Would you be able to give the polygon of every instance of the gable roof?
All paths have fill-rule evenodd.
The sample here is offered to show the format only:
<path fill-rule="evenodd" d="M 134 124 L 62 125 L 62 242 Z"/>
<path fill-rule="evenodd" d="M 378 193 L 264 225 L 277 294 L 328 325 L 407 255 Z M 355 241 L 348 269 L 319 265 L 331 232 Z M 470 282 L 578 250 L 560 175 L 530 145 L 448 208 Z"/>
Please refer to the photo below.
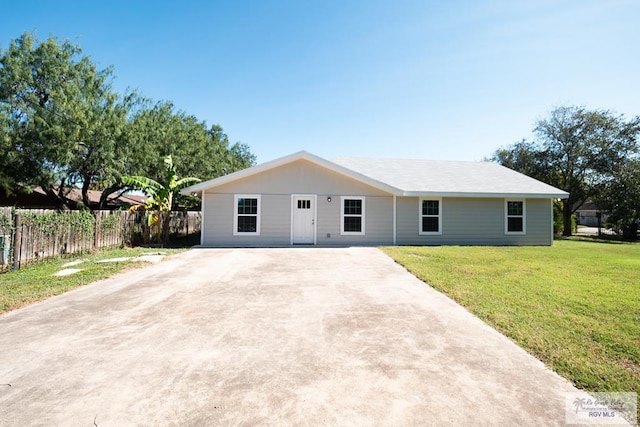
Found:
<path fill-rule="evenodd" d="M 302 151 L 217 178 L 196 184 L 181 190 L 183 194 L 199 194 L 204 190 L 213 188 L 300 160 L 306 160 L 353 179 L 398 196 L 480 197 L 567 198 L 568 193 L 502 166 L 490 162 L 437 161 L 408 159 L 340 158 L 330 161 L 305 151 Z"/>
<path fill-rule="evenodd" d="M 226 175 L 196 184 L 181 190 L 181 194 L 200 194 L 203 190 L 213 188 L 244 178 L 248 177 L 300 160 L 305 160 L 364 183 L 393 194 L 400 190 L 389 185 L 371 178 L 315 155 L 305 151 L 301 151 L 277 159 Z"/>
<path fill-rule="evenodd" d="M 409 159 L 365 158 L 340 158 L 332 160 L 337 164 L 374 179 L 379 180 L 402 190 L 404 196 L 495 197 L 515 197 L 564 198 L 568 197 L 568 193 L 525 175 L 495 163 L 489 162 L 453 161 Z"/>

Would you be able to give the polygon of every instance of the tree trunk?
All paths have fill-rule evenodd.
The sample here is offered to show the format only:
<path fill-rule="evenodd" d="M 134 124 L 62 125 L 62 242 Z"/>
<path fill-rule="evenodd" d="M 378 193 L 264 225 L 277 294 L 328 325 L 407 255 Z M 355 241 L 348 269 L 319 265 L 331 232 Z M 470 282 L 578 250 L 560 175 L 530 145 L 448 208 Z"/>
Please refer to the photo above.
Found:
<path fill-rule="evenodd" d="M 572 226 L 572 204 L 568 202 L 568 198 L 563 201 L 563 236 L 571 236 L 573 231 Z"/>
<path fill-rule="evenodd" d="M 102 191 L 97 209 L 99 210 L 103 210 L 105 208 L 108 197 L 112 194 L 123 189 L 123 185 L 118 183 L 117 183 L 110 186 Z"/>
<path fill-rule="evenodd" d="M 86 178 L 85 176 L 83 183 L 81 191 L 83 205 L 88 209 L 91 210 L 91 204 L 88 195 L 89 188 L 90 184 L 90 179 Z"/>
<path fill-rule="evenodd" d="M 633 241 L 638 240 L 638 224 L 634 223 L 628 225 L 623 228 L 623 237 L 624 239 L 635 240 Z"/>
<path fill-rule="evenodd" d="M 39 185 L 45 193 L 54 204 L 57 210 L 62 211 L 70 210 L 68 206 L 64 197 L 61 190 L 56 192 L 53 187 L 44 185 Z"/>
<path fill-rule="evenodd" d="M 170 228 L 171 212 L 163 212 L 161 217 L 162 221 L 162 228 L 161 232 L 162 242 L 163 244 L 167 245 L 169 240 Z"/>
<path fill-rule="evenodd" d="M 141 216 L 140 211 L 136 211 L 136 215 L 139 215 L 139 219 L 142 233 L 143 244 L 147 244 L 151 243 L 152 236 L 151 229 L 152 228 L 149 224 L 148 219 L 148 215 L 151 215 L 151 213 L 145 210 Z"/>

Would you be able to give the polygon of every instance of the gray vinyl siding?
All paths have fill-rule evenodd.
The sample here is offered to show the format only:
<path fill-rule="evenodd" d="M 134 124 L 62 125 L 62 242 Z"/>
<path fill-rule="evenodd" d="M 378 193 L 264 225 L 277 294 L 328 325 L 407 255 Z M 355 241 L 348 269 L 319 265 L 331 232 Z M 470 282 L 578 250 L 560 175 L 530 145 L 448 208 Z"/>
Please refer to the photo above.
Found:
<path fill-rule="evenodd" d="M 204 208 L 206 223 L 204 227 L 203 244 L 207 246 L 277 246 L 290 245 L 290 208 L 291 198 L 287 195 L 274 195 L 261 197 L 260 235 L 233 235 L 234 215 L 234 194 L 214 194 L 206 193 L 204 201 Z"/>
<path fill-rule="evenodd" d="M 402 245 L 549 245 L 553 244 L 552 235 L 552 222 L 551 203 L 550 199 L 526 199 L 526 235 L 505 234 L 505 198 L 442 198 L 442 235 L 419 235 L 419 197 L 397 197 L 397 244 Z"/>
<path fill-rule="evenodd" d="M 291 194 L 315 195 L 317 206 L 316 227 L 317 245 L 387 245 L 393 243 L 393 197 L 383 191 L 306 161 L 298 161 L 290 164 L 205 191 L 203 204 L 204 220 L 202 243 L 206 246 L 287 246 L 291 244 Z M 235 194 L 248 194 L 261 195 L 260 235 L 233 235 L 234 205 Z M 341 196 L 365 196 L 365 235 L 341 235 Z M 326 199 L 331 196 L 331 203 Z"/>
<path fill-rule="evenodd" d="M 292 194 L 316 195 L 316 243 L 320 246 L 369 245 L 393 245 L 393 196 L 382 190 L 305 160 L 298 161 L 227 183 L 205 191 L 203 197 L 203 209 L 204 213 L 202 243 L 207 246 L 287 246 L 291 244 L 291 212 Z M 553 241 L 551 203 L 550 199 L 526 199 L 526 235 L 505 235 L 505 202 L 503 198 L 443 198 L 441 207 L 442 215 L 442 235 L 419 235 L 419 197 L 397 197 L 396 214 L 396 243 L 400 245 L 551 245 Z M 260 235 L 233 235 L 234 211 L 234 198 L 236 194 L 261 195 Z M 341 196 L 356 196 L 365 197 L 365 235 L 341 235 Z"/>
<path fill-rule="evenodd" d="M 341 201 L 339 196 L 332 198 L 332 202 L 327 202 L 326 197 L 318 197 L 317 227 L 317 245 L 389 245 L 393 243 L 393 196 L 369 196 L 365 198 L 365 235 L 341 235 Z M 344 194 L 350 196 L 355 196 L 358 194 Z"/>
<path fill-rule="evenodd" d="M 283 195 L 300 194 L 316 194 L 324 197 L 328 196 L 337 197 L 341 195 L 362 196 L 389 196 L 386 192 L 338 173 L 304 160 L 299 160 L 294 162 L 216 187 L 213 191 L 217 193 L 240 194 L 279 194 Z"/>

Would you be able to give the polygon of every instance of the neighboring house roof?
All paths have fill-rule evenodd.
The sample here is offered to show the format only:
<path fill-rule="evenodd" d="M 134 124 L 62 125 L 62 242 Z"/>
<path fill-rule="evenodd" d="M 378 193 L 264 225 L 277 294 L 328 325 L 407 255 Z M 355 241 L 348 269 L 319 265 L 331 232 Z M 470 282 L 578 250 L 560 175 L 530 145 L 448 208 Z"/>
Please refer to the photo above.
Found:
<path fill-rule="evenodd" d="M 3 192 L 0 192 L 0 205 L 11 206 L 15 206 L 19 208 L 54 208 L 54 205 L 45 192 L 40 186 L 33 186 L 30 193 L 17 193 L 7 197 Z M 144 204 L 148 196 L 141 195 L 112 193 L 107 199 L 106 204 L 106 208 L 112 208 L 127 207 L 131 205 Z M 81 189 L 73 188 L 64 197 L 71 202 L 82 204 L 82 194 Z M 99 203 L 102 192 L 97 190 L 88 190 L 87 195 L 91 204 L 96 205 Z"/>
<path fill-rule="evenodd" d="M 584 211 L 598 211 L 602 210 L 593 202 L 589 200 L 587 200 L 577 209 L 576 210 L 577 212 Z"/>
<path fill-rule="evenodd" d="M 143 204 L 144 204 L 147 198 L 145 195 L 125 194 L 120 194 L 118 191 L 109 195 L 105 204 L 116 207 Z M 82 203 L 82 193 L 81 189 L 74 188 L 66 195 L 67 199 L 81 203 Z M 87 195 L 90 203 L 95 204 L 99 203 L 102 192 L 98 190 L 88 190 Z"/>
<path fill-rule="evenodd" d="M 405 159 L 341 158 L 331 161 L 304 151 L 302 151 L 227 175 L 197 184 L 182 190 L 183 194 L 198 194 L 204 190 L 212 188 L 260 173 L 294 161 L 306 160 L 398 196 L 495 197 L 564 198 L 568 197 L 568 193 L 497 164 L 486 162 L 438 161 Z"/>

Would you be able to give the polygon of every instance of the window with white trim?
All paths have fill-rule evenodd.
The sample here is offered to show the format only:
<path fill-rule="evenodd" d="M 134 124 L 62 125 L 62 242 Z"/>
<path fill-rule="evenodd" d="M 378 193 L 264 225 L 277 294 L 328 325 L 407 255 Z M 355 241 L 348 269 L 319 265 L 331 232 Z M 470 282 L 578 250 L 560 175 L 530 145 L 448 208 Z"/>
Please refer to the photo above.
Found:
<path fill-rule="evenodd" d="M 234 195 L 234 225 L 233 235 L 260 235 L 260 205 L 261 199 L 260 195 Z"/>
<path fill-rule="evenodd" d="M 365 197 L 351 196 L 341 196 L 341 235 L 365 235 Z"/>
<path fill-rule="evenodd" d="M 421 235 L 438 235 L 442 234 L 442 211 L 441 204 L 442 202 L 440 198 L 420 198 L 419 205 L 420 226 L 419 233 Z"/>
<path fill-rule="evenodd" d="M 526 234 L 526 206 L 524 200 L 505 200 L 505 234 Z"/>

